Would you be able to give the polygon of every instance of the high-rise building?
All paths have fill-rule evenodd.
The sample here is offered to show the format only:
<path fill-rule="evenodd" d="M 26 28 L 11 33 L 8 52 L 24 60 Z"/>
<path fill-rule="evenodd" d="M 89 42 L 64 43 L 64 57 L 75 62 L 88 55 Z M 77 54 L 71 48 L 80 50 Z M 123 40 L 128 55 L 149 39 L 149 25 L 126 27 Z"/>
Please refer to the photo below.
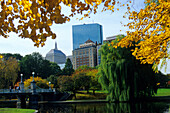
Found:
<path fill-rule="evenodd" d="M 103 42 L 103 32 L 102 25 L 95 23 L 91 24 L 87 24 L 79 25 L 73 25 L 72 27 L 73 43 L 73 50 L 77 49 L 78 47 L 79 49 L 79 45 L 82 44 L 89 39 L 93 41 L 95 44 L 97 41 L 97 44 L 102 44 Z"/>
<path fill-rule="evenodd" d="M 97 50 L 97 64 L 98 66 L 101 62 L 101 55 L 99 53 L 99 49 L 100 49 L 102 45 L 100 43 L 99 46 L 98 44 L 96 48 Z"/>
<path fill-rule="evenodd" d="M 96 44 L 91 40 L 87 40 L 85 43 L 80 45 L 79 48 L 75 49 L 74 51 L 73 49 L 73 68 L 76 69 L 80 66 L 85 65 L 89 66 L 90 67 L 95 67 L 97 63 L 97 57 Z"/>
<path fill-rule="evenodd" d="M 49 62 L 54 62 L 60 65 L 63 64 L 65 64 L 66 60 L 66 55 L 61 51 L 57 49 L 57 43 L 55 43 L 55 48 L 50 50 L 46 55 L 46 58 L 44 59 L 51 61 Z"/>
<path fill-rule="evenodd" d="M 106 37 L 106 40 L 103 40 L 103 42 L 111 42 L 117 38 L 119 36 L 125 36 L 122 34 L 118 34 L 120 35 L 109 36 L 111 37 Z"/>

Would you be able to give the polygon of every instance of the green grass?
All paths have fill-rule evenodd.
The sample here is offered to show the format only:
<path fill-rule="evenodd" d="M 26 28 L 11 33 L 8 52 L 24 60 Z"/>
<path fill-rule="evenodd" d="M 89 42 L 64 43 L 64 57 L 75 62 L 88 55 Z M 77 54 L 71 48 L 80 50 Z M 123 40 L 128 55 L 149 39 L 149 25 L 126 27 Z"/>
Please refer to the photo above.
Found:
<path fill-rule="evenodd" d="M 107 93 L 106 95 L 105 91 L 95 91 L 95 95 L 93 95 L 93 91 L 91 90 L 90 89 L 88 94 L 87 91 L 77 91 L 76 94 L 76 98 L 73 97 L 72 100 L 93 100 L 102 99 L 106 99 Z"/>
<path fill-rule="evenodd" d="M 36 111 L 32 109 L 25 109 L 11 108 L 0 108 L 0 113 L 34 113 Z"/>
<path fill-rule="evenodd" d="M 170 87 L 169 89 L 167 88 L 159 88 L 156 95 L 154 96 L 170 96 Z"/>
<path fill-rule="evenodd" d="M 93 100 L 102 99 L 106 99 L 107 93 L 107 91 L 99 90 L 95 91 L 95 95 L 93 95 L 93 91 L 91 90 L 90 89 L 88 94 L 86 90 L 82 90 L 84 91 L 77 91 L 76 96 L 76 98 L 73 97 L 72 100 Z M 154 95 L 156 96 L 170 96 L 170 87 L 169 89 L 167 88 L 159 88 L 157 92 L 158 93 Z"/>

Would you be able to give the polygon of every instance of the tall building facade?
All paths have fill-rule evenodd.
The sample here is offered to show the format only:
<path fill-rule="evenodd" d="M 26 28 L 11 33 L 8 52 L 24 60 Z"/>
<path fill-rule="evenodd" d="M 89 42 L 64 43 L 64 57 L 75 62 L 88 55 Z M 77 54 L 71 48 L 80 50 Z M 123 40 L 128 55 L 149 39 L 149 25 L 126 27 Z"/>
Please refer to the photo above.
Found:
<path fill-rule="evenodd" d="M 101 54 L 100 56 L 99 51 L 102 45 L 100 43 L 99 46 L 98 44 L 96 48 L 97 50 L 97 65 L 100 65 L 101 61 Z"/>
<path fill-rule="evenodd" d="M 93 41 L 95 44 L 97 41 L 98 45 L 99 43 L 102 44 L 103 42 L 103 30 L 102 25 L 95 23 L 93 24 L 89 24 L 77 25 L 73 25 L 72 27 L 73 43 L 73 50 L 77 49 L 78 48 L 80 47 L 78 46 L 82 44 L 89 39 Z"/>
<path fill-rule="evenodd" d="M 51 61 L 49 62 L 54 62 L 60 65 L 63 64 L 65 64 L 66 60 L 66 56 L 62 51 L 58 50 L 56 41 L 55 44 L 55 48 L 50 50 L 46 55 L 45 59 Z"/>
<path fill-rule="evenodd" d="M 75 49 L 74 51 L 73 49 L 73 68 L 76 69 L 80 66 L 85 65 L 89 66 L 90 67 L 95 67 L 97 64 L 97 54 L 96 45 L 93 41 L 89 40 L 88 39 L 85 43 L 80 45 L 79 48 Z"/>

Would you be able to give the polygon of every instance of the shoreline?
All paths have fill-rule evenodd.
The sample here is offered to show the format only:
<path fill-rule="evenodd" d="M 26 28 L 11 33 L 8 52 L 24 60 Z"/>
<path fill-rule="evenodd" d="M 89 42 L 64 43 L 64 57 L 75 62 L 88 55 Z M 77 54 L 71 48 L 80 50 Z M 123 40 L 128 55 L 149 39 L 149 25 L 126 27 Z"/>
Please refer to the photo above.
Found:
<path fill-rule="evenodd" d="M 131 103 L 128 101 L 118 101 L 120 102 L 114 101 L 110 101 L 103 99 L 99 99 L 97 100 L 73 100 L 59 101 L 39 101 L 38 104 L 44 104 L 48 103 L 59 104 L 69 104 L 84 103 Z M 156 97 L 155 97 L 144 99 L 133 101 L 134 102 L 170 102 L 170 96 L 158 96 Z M 1 103 L 17 103 L 17 100 L 0 100 Z M 25 103 L 29 103 L 28 101 Z"/>

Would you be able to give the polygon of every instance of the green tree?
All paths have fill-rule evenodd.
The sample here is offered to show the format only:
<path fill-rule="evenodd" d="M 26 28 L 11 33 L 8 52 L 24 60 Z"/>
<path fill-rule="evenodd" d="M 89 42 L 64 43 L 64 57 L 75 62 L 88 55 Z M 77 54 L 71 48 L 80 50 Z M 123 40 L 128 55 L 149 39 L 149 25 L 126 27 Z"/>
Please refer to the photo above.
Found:
<path fill-rule="evenodd" d="M 46 60 L 44 60 L 41 54 L 35 52 L 29 55 L 24 56 L 21 60 L 20 63 L 21 72 L 19 72 L 24 74 L 24 78 L 26 78 L 26 79 L 30 77 L 31 75 L 32 77 L 32 72 L 36 72 L 35 75 L 36 77 L 37 75 L 43 78 L 45 78 L 49 76 L 50 76 L 50 62 Z"/>
<path fill-rule="evenodd" d="M 8 59 L 0 58 L 0 83 L 1 83 L 0 87 L 1 89 L 4 88 L 9 88 L 9 86 L 14 86 L 14 82 L 15 83 L 18 76 L 19 67 L 18 62 L 15 58 L 9 57 Z"/>
<path fill-rule="evenodd" d="M 140 64 L 140 61 L 136 60 L 132 55 L 130 50 L 133 48 L 122 48 L 120 47 L 116 48 L 112 47 L 120 41 L 124 36 L 120 36 L 115 40 L 110 43 L 106 43 L 102 46 L 100 50 L 101 56 L 101 63 L 98 70 L 99 72 L 99 81 L 101 84 L 102 88 L 108 91 L 110 93 L 107 97 L 108 100 L 125 101 L 129 101 L 134 100 L 134 99 L 148 96 L 152 96 L 152 95 L 156 89 L 156 79 L 154 75 L 155 74 L 152 69 L 152 65 L 145 64 L 145 65 Z"/>
<path fill-rule="evenodd" d="M 91 79 L 92 78 L 85 73 L 86 72 L 80 72 L 82 73 L 74 74 L 72 77 L 74 81 L 74 86 L 76 90 L 84 89 L 88 91 L 86 92 L 89 93 Z"/>
<path fill-rule="evenodd" d="M 63 70 L 63 75 L 69 75 L 70 76 L 74 71 L 72 63 L 70 59 L 68 57 L 65 65 L 65 66 Z"/>
<path fill-rule="evenodd" d="M 26 76 L 23 77 L 28 78 L 31 76 L 32 76 L 32 72 L 35 72 L 35 76 L 39 76 L 43 78 L 46 78 L 50 76 L 51 75 L 60 75 L 62 71 L 61 70 L 59 66 L 55 63 L 49 62 L 48 60 L 44 60 L 41 54 L 36 52 L 33 53 L 29 55 L 24 56 L 21 60 L 20 63 L 21 70 L 20 73 L 22 73 Z"/>
<path fill-rule="evenodd" d="M 67 76 L 63 75 L 61 77 L 60 75 L 57 79 L 58 84 L 61 91 L 73 91 L 75 89 L 74 84 L 74 82 L 71 76 Z"/>
<path fill-rule="evenodd" d="M 54 75 L 58 76 L 62 74 L 62 71 L 60 67 L 57 63 L 49 62 L 51 63 L 50 66 L 51 70 L 50 68 L 51 72 L 51 73 L 49 74 Z"/>
<path fill-rule="evenodd" d="M 54 88 L 58 88 L 59 86 L 58 85 L 58 81 L 57 83 L 58 76 L 52 75 L 51 75 L 46 79 L 53 84 L 54 84 Z"/>
<path fill-rule="evenodd" d="M 86 72 L 87 74 L 87 75 L 91 77 L 90 80 L 91 78 L 90 83 L 90 89 L 94 90 L 93 91 L 93 95 L 95 95 L 95 90 L 97 90 L 101 89 L 101 86 L 98 81 L 98 77 L 97 72 L 98 74 L 98 69 L 93 69 L 91 70 Z"/>
<path fill-rule="evenodd" d="M 15 59 L 20 61 L 21 60 L 23 56 L 19 55 L 21 54 L 16 54 L 6 53 L 4 53 L 0 55 L 3 55 L 3 58 L 7 59 L 11 57 L 15 58 L 17 58 Z"/>

